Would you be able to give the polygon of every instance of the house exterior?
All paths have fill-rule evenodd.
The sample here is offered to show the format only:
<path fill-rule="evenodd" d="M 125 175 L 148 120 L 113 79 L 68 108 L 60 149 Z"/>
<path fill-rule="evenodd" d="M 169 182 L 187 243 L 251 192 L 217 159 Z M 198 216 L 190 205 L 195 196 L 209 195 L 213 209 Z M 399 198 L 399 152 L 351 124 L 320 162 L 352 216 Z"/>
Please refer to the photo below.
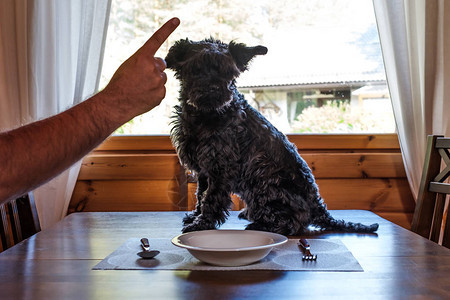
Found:
<path fill-rule="evenodd" d="M 330 101 L 344 102 L 351 103 L 352 107 L 362 107 L 384 111 L 391 109 L 380 45 L 376 28 L 370 28 L 351 34 L 342 34 L 350 30 L 343 28 L 312 28 L 301 32 L 292 32 L 272 38 L 272 45 L 267 45 L 269 50 L 268 55 L 254 58 L 248 72 L 243 73 L 237 82 L 240 91 L 246 95 L 247 100 L 281 130 L 286 132 L 290 132 L 292 124 L 305 108 L 312 106 L 319 107 Z M 302 37 L 294 40 L 288 36 Z"/>

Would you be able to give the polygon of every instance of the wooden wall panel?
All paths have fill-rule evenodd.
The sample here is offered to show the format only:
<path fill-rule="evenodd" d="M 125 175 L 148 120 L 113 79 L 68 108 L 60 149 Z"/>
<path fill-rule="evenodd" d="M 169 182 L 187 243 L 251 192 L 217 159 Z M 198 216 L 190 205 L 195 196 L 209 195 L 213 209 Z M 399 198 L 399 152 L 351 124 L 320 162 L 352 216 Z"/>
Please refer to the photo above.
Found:
<path fill-rule="evenodd" d="M 83 160 L 78 180 L 112 180 L 125 179 L 129 180 L 142 179 L 172 179 L 179 171 L 180 165 L 176 154 L 97 154 L 87 155 Z M 312 170 L 315 178 L 405 178 L 406 176 L 403 165 L 402 158 L 400 153 L 300 153 Z"/>
<path fill-rule="evenodd" d="M 159 211 L 184 210 L 188 209 L 187 204 L 187 198 L 182 197 L 178 189 L 178 183 L 174 180 L 97 180 L 93 181 L 78 181 L 69 208 L 69 212 L 84 211 Z"/>
<path fill-rule="evenodd" d="M 410 212 L 414 211 L 414 202 L 411 201 L 412 197 L 406 179 L 317 179 L 320 193 L 329 209 L 362 209 L 380 212 Z"/>
<path fill-rule="evenodd" d="M 297 145 L 298 148 L 303 150 L 310 149 L 326 149 L 330 150 L 355 149 L 378 149 L 376 150 L 392 149 L 399 150 L 399 145 L 397 136 L 392 134 L 375 134 L 371 135 L 357 134 L 323 134 L 315 135 L 313 134 L 309 135 L 287 135 L 290 141 Z"/>
<path fill-rule="evenodd" d="M 406 177 L 401 154 L 399 153 L 312 153 L 304 153 L 300 151 L 301 155 L 308 164 L 316 178 L 402 178 Z"/>
<path fill-rule="evenodd" d="M 103 143 L 97 147 L 96 151 L 114 151 L 116 150 L 121 151 L 125 150 L 140 151 L 144 150 L 155 151 L 174 151 L 169 135 L 152 135 L 140 136 L 136 135 L 130 136 L 123 135 L 125 136 L 113 136 L 108 139 Z"/>
<path fill-rule="evenodd" d="M 372 179 L 368 180 L 356 179 L 318 179 L 317 182 L 321 196 L 323 197 L 328 209 L 361 209 L 379 212 L 410 213 L 414 211 L 414 202 L 411 201 L 412 197 L 406 179 L 391 179 L 387 180 L 381 179 Z M 196 184 L 192 182 L 189 186 L 188 207 L 194 207 L 195 199 Z M 241 203 L 238 207 L 242 207 Z"/>
<path fill-rule="evenodd" d="M 128 180 L 151 179 L 155 180 L 172 179 L 180 172 L 180 166 L 178 158 L 176 154 L 118 154 L 114 155 L 108 154 L 91 154 L 83 159 L 79 175 L 78 180 Z"/>
<path fill-rule="evenodd" d="M 287 138 L 301 150 L 306 150 L 310 149 L 315 150 L 338 150 L 355 149 L 394 150 L 399 151 L 399 146 L 398 139 L 396 134 L 371 134 L 373 135 L 361 134 L 289 134 Z M 155 135 L 139 136 L 135 135 L 133 136 L 113 136 L 100 145 L 95 151 L 121 151 L 125 150 L 140 151 L 146 150 L 153 151 L 174 151 L 169 135 Z"/>
<path fill-rule="evenodd" d="M 84 211 L 147 211 L 170 210 L 192 210 L 195 206 L 195 182 L 188 183 L 168 136 L 113 136 L 84 158 L 78 180 L 69 207 L 69 212 Z M 329 209 L 365 209 L 370 210 L 404 227 L 409 228 L 415 204 L 409 188 L 396 135 L 292 135 L 288 138 L 296 144 L 301 154 L 313 171 L 321 193 Z M 233 196 L 233 209 L 242 209 L 244 205 L 237 196 Z"/>
<path fill-rule="evenodd" d="M 407 229 L 410 229 L 413 216 L 413 212 L 407 213 L 403 213 L 383 212 L 376 212 L 378 215 L 394 223 Z"/>

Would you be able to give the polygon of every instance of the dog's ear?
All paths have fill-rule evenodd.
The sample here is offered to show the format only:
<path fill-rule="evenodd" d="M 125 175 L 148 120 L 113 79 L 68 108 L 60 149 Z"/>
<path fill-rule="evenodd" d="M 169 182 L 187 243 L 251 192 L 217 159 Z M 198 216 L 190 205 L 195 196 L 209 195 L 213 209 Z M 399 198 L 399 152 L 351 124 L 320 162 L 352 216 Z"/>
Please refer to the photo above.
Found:
<path fill-rule="evenodd" d="M 189 39 L 185 38 L 187 39 L 183 39 L 176 41 L 174 45 L 170 48 L 168 53 L 165 59 L 167 65 L 167 69 L 168 68 L 178 72 L 179 68 L 186 59 L 186 56 L 190 49 L 192 45 L 192 43 Z"/>
<path fill-rule="evenodd" d="M 232 41 L 229 45 L 229 51 L 235 62 L 237 66 L 241 72 L 247 70 L 247 66 L 254 56 L 259 55 L 265 55 L 269 49 L 263 46 L 248 47 L 242 43 L 236 43 Z"/>

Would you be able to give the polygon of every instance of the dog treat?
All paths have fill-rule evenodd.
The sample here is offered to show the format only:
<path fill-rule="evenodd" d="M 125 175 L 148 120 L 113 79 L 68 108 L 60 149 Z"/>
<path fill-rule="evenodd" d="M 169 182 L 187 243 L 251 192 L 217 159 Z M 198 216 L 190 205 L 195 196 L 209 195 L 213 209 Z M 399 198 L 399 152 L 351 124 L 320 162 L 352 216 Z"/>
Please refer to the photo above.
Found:
<path fill-rule="evenodd" d="M 355 232 L 375 232 L 378 228 L 378 224 L 367 225 L 336 220 L 328 213 L 312 173 L 306 162 L 300 156 L 295 145 L 288 141 L 287 137 L 277 129 L 245 100 L 243 95 L 238 92 L 235 80 L 241 72 L 247 70 L 250 62 L 256 55 L 263 55 L 267 53 L 267 48 L 263 46 L 248 47 L 244 44 L 232 42 L 228 44 L 211 38 L 196 42 L 185 39 L 177 41 L 170 49 L 166 59 L 167 67 L 175 71 L 175 75 L 181 84 L 179 99 L 180 104 L 175 107 L 175 111 L 171 139 L 183 166 L 196 174 L 198 180 L 196 209 L 183 219 L 183 232 L 212 229 L 216 228 L 226 221 L 231 203 L 230 193 L 238 194 L 247 205 L 238 217 L 251 221 L 246 229 L 269 231 L 286 235 L 297 235 L 307 232 L 310 224 L 324 230 Z"/>

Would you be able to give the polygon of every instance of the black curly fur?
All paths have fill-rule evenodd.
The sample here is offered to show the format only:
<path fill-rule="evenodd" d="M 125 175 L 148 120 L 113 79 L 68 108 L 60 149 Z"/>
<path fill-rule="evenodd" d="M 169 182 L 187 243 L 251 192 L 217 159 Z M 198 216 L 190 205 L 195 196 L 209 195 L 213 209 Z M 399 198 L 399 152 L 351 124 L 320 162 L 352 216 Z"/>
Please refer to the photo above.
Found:
<path fill-rule="evenodd" d="M 246 203 L 246 207 L 238 217 L 250 220 L 247 229 L 269 231 L 287 235 L 295 235 L 307 232 L 310 224 L 322 229 L 349 232 L 375 232 L 379 224 L 365 225 L 332 219 L 319 193 L 313 174 L 292 143 L 255 109 L 250 106 L 236 87 L 235 80 L 242 71 L 246 70 L 251 59 L 256 55 L 266 54 L 267 48 L 261 46 L 251 47 L 233 42 L 226 44 L 211 38 L 198 42 L 194 42 L 187 39 L 178 41 L 171 47 L 165 60 L 169 68 L 175 71 L 176 77 L 181 81 L 180 105 L 175 107 L 175 111 L 171 138 L 182 164 L 197 174 L 198 180 L 196 209 L 183 220 L 183 232 L 213 229 L 225 222 L 231 202 L 230 193 L 236 193 Z"/>

